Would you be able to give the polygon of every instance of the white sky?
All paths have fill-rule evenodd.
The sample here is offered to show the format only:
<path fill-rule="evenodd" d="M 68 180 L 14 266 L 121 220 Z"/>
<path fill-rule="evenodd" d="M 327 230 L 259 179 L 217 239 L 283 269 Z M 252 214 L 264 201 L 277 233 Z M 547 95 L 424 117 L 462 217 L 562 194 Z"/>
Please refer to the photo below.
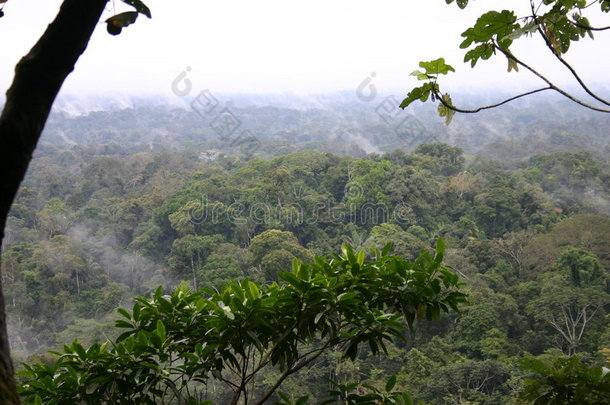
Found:
<path fill-rule="evenodd" d="M 375 83 L 380 90 L 408 89 L 418 82 L 408 74 L 417 68 L 418 61 L 443 57 L 458 70 L 444 87 L 448 90 L 458 88 L 480 88 L 486 86 L 505 86 L 505 91 L 537 84 L 528 73 L 506 74 L 506 62 L 499 57 L 497 63 L 486 63 L 474 71 L 462 63 L 464 51 L 459 49 L 460 33 L 473 24 L 477 16 L 487 10 L 529 5 L 527 0 L 480 0 L 465 10 L 459 10 L 454 4 L 447 6 L 444 0 L 380 0 L 374 1 L 352 0 L 178 0 L 172 1 L 146 0 L 154 15 L 151 21 L 141 15 L 136 24 L 127 28 L 117 37 L 110 36 L 102 23 L 95 33 L 88 49 L 63 88 L 66 94 L 125 94 L 148 93 L 170 95 L 171 83 L 187 66 L 192 68 L 188 76 L 196 90 L 208 88 L 215 92 L 261 93 L 268 92 L 315 93 L 354 89 L 372 72 L 376 73 Z M 3 94 L 10 84 L 14 66 L 36 41 L 58 10 L 61 0 L 9 0 L 5 6 L 5 17 L 0 19 L 0 89 Z M 598 33 L 595 41 L 585 40 L 566 55 L 587 81 L 608 84 L 610 32 Z M 550 57 L 544 47 L 525 39 L 524 58 L 562 83 L 572 83 L 559 68 L 548 68 Z M 129 10 L 128 6 L 116 0 L 116 12 Z M 113 15 L 111 2 L 105 18 Z M 593 21 L 605 25 L 602 18 Z"/>

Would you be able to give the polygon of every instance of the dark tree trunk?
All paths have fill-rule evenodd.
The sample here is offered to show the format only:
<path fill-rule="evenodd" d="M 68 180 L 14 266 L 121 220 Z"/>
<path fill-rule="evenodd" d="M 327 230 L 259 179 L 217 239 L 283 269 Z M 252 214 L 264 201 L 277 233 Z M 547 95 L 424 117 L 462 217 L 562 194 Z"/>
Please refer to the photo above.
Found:
<path fill-rule="evenodd" d="M 106 5 L 108 0 L 64 0 L 59 13 L 33 48 L 16 66 L 14 80 L 8 92 L 5 106 L 0 119 L 0 244 L 3 238 L 8 212 L 26 172 L 34 150 L 44 127 L 53 103 L 65 79 L 72 71 L 76 62 L 85 49 Z M 6 317 L 0 277 L 0 405 L 19 404 L 15 383 L 6 327 Z"/>

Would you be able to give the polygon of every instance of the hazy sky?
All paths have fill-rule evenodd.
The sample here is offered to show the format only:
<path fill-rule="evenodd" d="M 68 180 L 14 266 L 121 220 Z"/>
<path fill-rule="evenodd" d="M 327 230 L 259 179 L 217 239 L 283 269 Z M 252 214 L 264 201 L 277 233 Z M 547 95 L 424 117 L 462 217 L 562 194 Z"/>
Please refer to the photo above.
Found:
<path fill-rule="evenodd" d="M 474 22 L 477 15 L 488 9 L 501 9 L 510 5 L 528 6 L 528 0 L 480 0 L 466 10 L 459 10 L 455 5 L 447 6 L 444 0 L 383 0 L 373 1 L 351 0 L 312 0 L 302 1 L 280 0 L 178 0 L 170 1 L 146 0 L 154 15 L 151 21 L 141 15 L 136 24 L 127 28 L 117 37 L 110 36 L 101 22 L 88 49 L 64 87 L 64 92 L 73 94 L 126 93 L 153 93 L 170 95 L 172 81 L 189 66 L 188 75 L 195 89 L 210 89 L 216 92 L 260 93 L 265 92 L 315 93 L 355 89 L 371 72 L 376 72 L 375 83 L 381 89 L 406 89 L 417 82 L 407 75 L 417 67 L 417 62 L 443 56 L 458 70 L 446 88 L 475 88 L 491 85 L 506 85 L 508 89 L 528 86 L 535 82 L 528 73 L 506 74 L 506 61 L 498 57 L 498 62 L 473 72 L 462 61 L 464 52 L 458 48 L 460 33 Z M 31 47 L 57 12 L 61 0 L 9 0 L 4 9 L 6 15 L 0 21 L 0 87 L 3 93 L 10 84 L 14 65 Z M 608 55 L 610 33 L 601 32 L 595 41 L 586 40 L 566 57 L 592 82 L 607 80 L 610 63 Z M 522 51 L 526 61 L 541 67 L 551 59 L 541 43 L 530 43 Z M 561 82 L 568 82 L 568 76 L 554 67 L 550 74 Z M 129 10 L 128 6 L 116 0 L 116 12 Z M 113 3 L 110 3 L 104 19 L 113 15 Z"/>

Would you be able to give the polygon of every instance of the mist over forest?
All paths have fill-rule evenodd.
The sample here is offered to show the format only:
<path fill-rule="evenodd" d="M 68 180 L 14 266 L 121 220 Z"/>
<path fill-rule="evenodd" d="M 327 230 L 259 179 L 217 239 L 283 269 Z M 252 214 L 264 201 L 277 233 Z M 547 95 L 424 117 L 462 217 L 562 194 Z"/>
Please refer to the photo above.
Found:
<path fill-rule="evenodd" d="M 60 97 L 54 108 L 11 211 L 2 248 L 3 280 L 14 363 L 53 363 L 58 355 L 48 353 L 76 340 L 85 347 L 117 338 L 123 331 L 114 327 L 117 307 L 132 308 L 134 296 L 152 297 L 159 286 L 166 297 L 175 289 L 221 288 L 231 281 L 248 279 L 261 285 L 282 281 L 281 271 L 290 271 L 294 258 L 309 263 L 315 256 L 328 257 L 346 243 L 356 251 L 393 244 L 389 253 L 413 262 L 423 250 L 433 252 L 439 238 L 445 240 L 444 262 L 457 273 L 469 298 L 459 312 L 449 312 L 437 322 L 418 323 L 412 331 L 404 326 L 404 339 L 388 343 L 386 356 L 363 344 L 351 359 L 342 359 L 340 349 L 333 349 L 284 381 L 281 391 L 292 400 L 306 395 L 314 403 L 322 402 L 329 379 L 339 384 L 353 381 L 381 388 L 392 375 L 399 389 L 410 393 L 416 404 L 511 404 L 532 371 L 518 366 L 524 357 L 545 361 L 575 354 L 588 366 L 607 365 L 610 360 L 609 306 L 610 302 L 610 117 L 578 108 L 555 97 L 540 96 L 473 116 L 456 116 L 449 127 L 439 119 L 435 109 L 424 104 L 404 111 L 397 108 L 401 94 L 380 94 L 368 102 L 348 91 L 315 96 L 214 94 L 206 91 L 187 100 L 135 97 L 125 99 Z M 198 399 L 227 404 L 232 391 L 217 378 L 196 390 Z M 278 371 L 268 365 L 253 383 L 253 394 L 270 389 Z M 478 105 L 496 95 L 455 95 L 467 104 Z"/>

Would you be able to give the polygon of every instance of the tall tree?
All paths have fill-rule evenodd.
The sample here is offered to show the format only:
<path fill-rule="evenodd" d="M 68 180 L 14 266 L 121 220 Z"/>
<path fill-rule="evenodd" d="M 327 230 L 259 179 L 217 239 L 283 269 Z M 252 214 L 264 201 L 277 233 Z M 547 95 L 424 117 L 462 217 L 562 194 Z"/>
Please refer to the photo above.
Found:
<path fill-rule="evenodd" d="M 0 245 L 4 236 L 4 230 L 9 210 L 25 174 L 56 97 L 65 80 L 88 45 L 89 40 L 102 15 L 108 0 L 64 0 L 56 17 L 27 55 L 23 57 L 16 67 L 14 80 L 6 95 L 6 102 L 0 118 L 0 172 L 3 178 L 0 187 Z M 20 403 L 16 391 L 7 333 L 4 300 L 0 286 L 0 405 Z M 116 19 L 108 22 L 108 31 L 116 35 L 128 22 L 122 20 L 115 23 Z M 138 0 L 122 0 L 128 4 L 134 6 L 138 11 L 150 16 L 148 9 Z"/>

